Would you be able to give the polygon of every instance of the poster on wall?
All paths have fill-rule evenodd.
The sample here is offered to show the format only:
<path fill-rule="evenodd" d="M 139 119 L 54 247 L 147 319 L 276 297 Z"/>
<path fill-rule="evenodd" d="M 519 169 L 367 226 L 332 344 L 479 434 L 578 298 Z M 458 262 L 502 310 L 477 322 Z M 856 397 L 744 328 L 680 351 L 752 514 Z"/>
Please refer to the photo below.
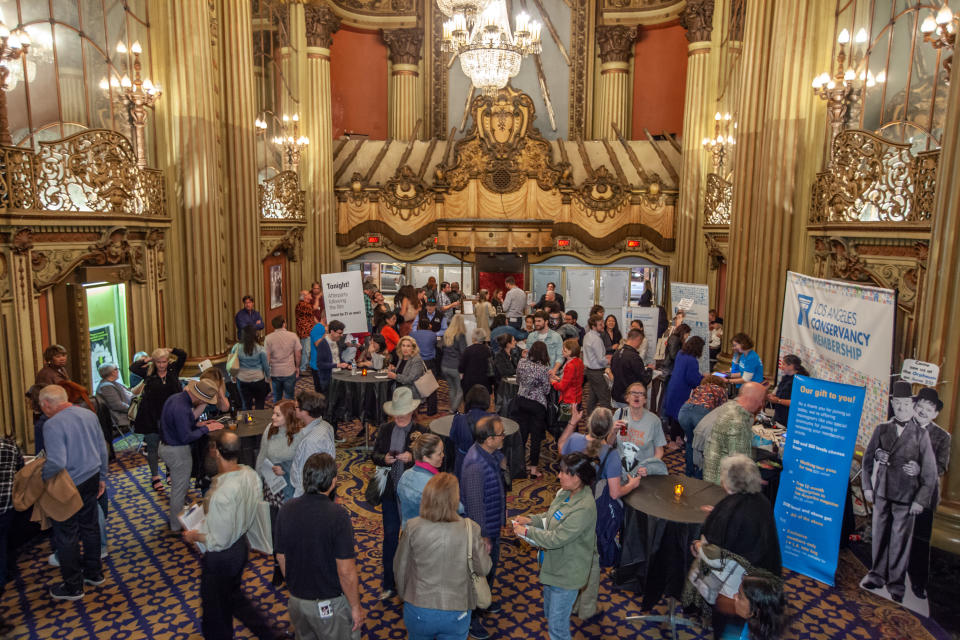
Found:
<path fill-rule="evenodd" d="M 631 307 L 625 311 L 624 326 L 629 327 L 631 320 L 640 320 L 643 327 L 645 336 L 647 339 L 647 348 L 645 352 L 640 354 L 646 364 L 653 363 L 656 350 L 657 336 L 657 332 L 659 320 L 659 307 Z"/>
<path fill-rule="evenodd" d="M 272 265 L 270 268 L 270 310 L 283 306 L 283 288 L 282 265 Z"/>
<path fill-rule="evenodd" d="M 361 273 L 357 271 L 321 274 L 321 284 L 324 296 L 327 321 L 338 320 L 345 324 L 345 334 L 368 332 L 366 317 Z"/>
<path fill-rule="evenodd" d="M 857 444 L 861 448 L 866 446 L 874 427 L 886 420 L 892 355 L 896 297 L 894 291 L 854 283 L 826 280 L 787 272 L 780 340 L 779 359 L 789 354 L 797 355 L 812 377 L 867 388 Z"/>
<path fill-rule="evenodd" d="M 691 329 L 691 335 L 701 337 L 704 341 L 705 346 L 699 360 L 700 372 L 704 374 L 710 372 L 709 359 L 709 347 L 710 335 L 708 314 L 709 310 L 709 289 L 707 285 L 687 283 L 672 283 L 670 285 L 673 310 L 671 316 L 675 315 L 680 306 L 684 311 L 684 321 Z"/>
<path fill-rule="evenodd" d="M 106 363 L 118 363 L 116 336 L 116 330 L 114 324 L 105 324 L 89 328 L 92 388 L 95 390 L 101 379 L 98 370 L 100 366 Z M 124 381 L 118 378 L 119 383 Z"/>
<path fill-rule="evenodd" d="M 794 378 L 783 459 L 783 466 L 775 509 L 783 566 L 830 585 L 834 585 L 850 465 L 858 431 L 864 396 L 864 388 L 805 377 L 798 374 Z"/>

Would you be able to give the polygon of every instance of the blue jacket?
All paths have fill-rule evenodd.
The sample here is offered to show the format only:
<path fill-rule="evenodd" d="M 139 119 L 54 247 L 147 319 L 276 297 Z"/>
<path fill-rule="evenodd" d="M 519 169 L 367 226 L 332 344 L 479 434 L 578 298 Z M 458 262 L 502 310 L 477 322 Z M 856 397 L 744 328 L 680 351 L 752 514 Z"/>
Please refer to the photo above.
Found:
<path fill-rule="evenodd" d="M 237 331 L 237 340 L 242 339 L 243 328 L 247 326 L 253 326 L 259 331 L 264 329 L 264 324 L 261 315 L 257 310 L 247 311 L 246 308 L 241 308 L 235 315 L 235 323 Z"/>
<path fill-rule="evenodd" d="M 505 486 L 499 467 L 505 455 L 500 451 L 489 454 L 478 444 L 473 444 L 464 459 L 461 477 L 461 501 L 465 507 L 466 516 L 479 524 L 483 537 L 495 539 L 499 537 L 501 528 L 505 522 Z"/>
<path fill-rule="evenodd" d="M 456 476 L 460 478 L 464 458 L 475 442 L 474 433 L 474 427 L 481 418 L 488 415 L 493 415 L 482 409 L 473 408 L 464 414 L 456 413 L 453 418 L 450 434 L 450 438 L 455 448 L 455 457 L 454 472 Z"/>
<path fill-rule="evenodd" d="M 320 343 L 316 348 L 315 369 L 318 382 L 322 385 L 326 385 L 331 381 L 332 372 L 335 367 L 331 348 L 327 339 L 323 338 Z"/>
<path fill-rule="evenodd" d="M 698 359 L 681 351 L 676 358 L 667 388 L 664 404 L 664 414 L 677 421 L 679 410 L 688 399 L 691 393 L 700 383 L 703 377 L 700 372 Z"/>

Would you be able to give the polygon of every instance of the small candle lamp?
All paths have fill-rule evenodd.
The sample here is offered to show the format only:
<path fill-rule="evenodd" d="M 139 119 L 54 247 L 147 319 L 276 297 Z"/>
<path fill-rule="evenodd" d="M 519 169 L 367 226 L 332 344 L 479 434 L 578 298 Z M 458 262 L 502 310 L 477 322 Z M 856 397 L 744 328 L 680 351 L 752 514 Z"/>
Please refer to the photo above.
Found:
<path fill-rule="evenodd" d="M 678 482 L 674 486 L 674 491 L 675 499 L 679 500 L 683 496 L 685 488 L 683 484 Z"/>
<path fill-rule="evenodd" d="M 365 368 L 363 368 L 361 374 L 363 376 L 367 376 L 367 369 Z"/>

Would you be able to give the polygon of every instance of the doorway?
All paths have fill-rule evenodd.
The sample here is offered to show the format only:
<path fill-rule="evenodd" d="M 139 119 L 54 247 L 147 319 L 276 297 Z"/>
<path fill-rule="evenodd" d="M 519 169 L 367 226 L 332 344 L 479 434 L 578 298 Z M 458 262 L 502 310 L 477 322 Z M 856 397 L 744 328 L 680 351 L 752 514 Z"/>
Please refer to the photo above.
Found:
<path fill-rule="evenodd" d="M 83 285 L 86 298 L 87 320 L 90 360 L 89 364 L 90 372 L 91 388 L 95 390 L 100 381 L 98 370 L 101 365 L 110 362 L 116 364 L 120 371 L 120 383 L 129 386 L 129 374 L 130 354 L 128 341 L 126 284 L 111 284 L 95 283 Z"/>

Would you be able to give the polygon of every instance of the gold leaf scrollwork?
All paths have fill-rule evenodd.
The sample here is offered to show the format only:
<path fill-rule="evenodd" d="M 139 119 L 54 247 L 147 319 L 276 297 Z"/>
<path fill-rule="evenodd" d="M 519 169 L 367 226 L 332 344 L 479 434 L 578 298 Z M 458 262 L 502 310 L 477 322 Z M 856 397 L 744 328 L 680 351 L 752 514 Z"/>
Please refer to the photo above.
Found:
<path fill-rule="evenodd" d="M 711 173 L 707 175 L 704 209 L 704 223 L 710 225 L 730 225 L 731 208 L 733 191 L 733 183 L 725 180 L 717 174 Z"/>
<path fill-rule="evenodd" d="M 261 214 L 261 219 L 282 220 L 304 220 L 304 191 L 300 189 L 299 179 L 296 173 L 292 171 L 284 171 L 258 185 L 258 190 Z"/>
<path fill-rule="evenodd" d="M 593 177 L 584 182 L 580 189 L 575 192 L 575 197 L 584 208 L 588 216 L 594 218 L 599 224 L 614 217 L 629 200 L 630 192 L 628 186 L 623 184 L 605 166 L 601 166 L 594 171 Z"/>
<path fill-rule="evenodd" d="M 936 169 L 940 151 L 929 152 L 915 156 L 910 152 L 909 145 L 886 140 L 866 131 L 851 129 L 839 134 L 833 144 L 831 169 L 817 175 L 812 191 L 813 200 L 810 222 L 816 224 L 836 222 L 929 222 L 931 217 Z"/>
<path fill-rule="evenodd" d="M 394 176 L 387 181 L 381 191 L 381 200 L 389 211 L 404 221 L 408 221 L 412 216 L 420 214 L 428 206 L 430 199 L 430 195 L 427 190 L 427 186 L 420 180 L 415 172 L 408 165 L 404 165 L 397 170 Z"/>

